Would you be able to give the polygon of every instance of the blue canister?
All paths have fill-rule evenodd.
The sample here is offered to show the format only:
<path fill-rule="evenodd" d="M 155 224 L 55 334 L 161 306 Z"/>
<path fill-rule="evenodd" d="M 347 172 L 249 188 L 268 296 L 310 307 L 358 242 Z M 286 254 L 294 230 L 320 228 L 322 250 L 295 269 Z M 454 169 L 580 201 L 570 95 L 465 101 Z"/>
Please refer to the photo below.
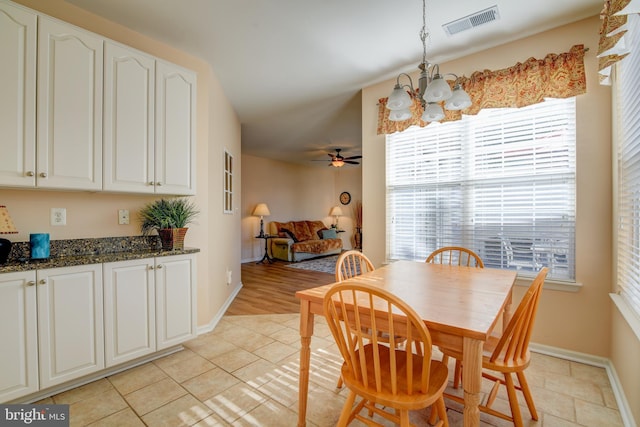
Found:
<path fill-rule="evenodd" d="M 50 256 L 50 235 L 47 233 L 35 233 L 30 235 L 31 259 L 48 259 Z"/>

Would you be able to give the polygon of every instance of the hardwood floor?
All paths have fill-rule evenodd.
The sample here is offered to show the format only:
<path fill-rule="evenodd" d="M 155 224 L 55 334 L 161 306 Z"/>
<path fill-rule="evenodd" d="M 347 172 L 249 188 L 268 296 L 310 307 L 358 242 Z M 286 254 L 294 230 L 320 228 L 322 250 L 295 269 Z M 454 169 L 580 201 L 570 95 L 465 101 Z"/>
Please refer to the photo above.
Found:
<path fill-rule="evenodd" d="M 279 314 L 290 313 L 299 313 L 299 302 L 295 297 L 295 292 L 302 289 L 307 289 L 334 282 L 334 275 L 325 273 L 286 267 L 289 262 L 277 261 L 272 264 L 257 264 L 253 262 L 241 264 L 241 278 L 243 287 L 225 314 L 232 315 Z"/>

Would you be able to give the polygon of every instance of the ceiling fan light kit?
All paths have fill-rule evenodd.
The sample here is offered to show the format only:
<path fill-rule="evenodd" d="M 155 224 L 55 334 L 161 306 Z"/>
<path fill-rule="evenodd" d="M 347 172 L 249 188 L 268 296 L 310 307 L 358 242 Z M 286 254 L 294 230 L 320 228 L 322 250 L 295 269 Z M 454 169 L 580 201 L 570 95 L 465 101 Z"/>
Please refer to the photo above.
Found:
<path fill-rule="evenodd" d="M 414 89 L 411 77 L 405 73 L 399 74 L 396 80 L 396 84 L 391 94 L 388 98 L 386 106 L 390 110 L 389 121 L 401 121 L 409 119 L 412 115 L 410 108 L 413 103 L 413 96 L 420 100 L 423 112 L 421 119 L 426 122 L 441 121 L 445 115 L 440 102 L 445 101 L 444 107 L 448 110 L 461 110 L 467 108 L 471 105 L 471 100 L 458 81 L 458 76 L 450 73 L 441 76 L 438 64 L 430 64 L 426 58 L 426 40 L 429 36 L 426 27 L 426 0 L 423 0 L 423 26 L 420 33 L 423 49 L 423 58 L 418 67 L 421 71 L 418 83 L 418 90 Z M 455 80 L 453 92 L 445 76 L 453 76 Z M 400 85 L 400 79 L 403 75 L 409 80 L 409 84 Z"/>

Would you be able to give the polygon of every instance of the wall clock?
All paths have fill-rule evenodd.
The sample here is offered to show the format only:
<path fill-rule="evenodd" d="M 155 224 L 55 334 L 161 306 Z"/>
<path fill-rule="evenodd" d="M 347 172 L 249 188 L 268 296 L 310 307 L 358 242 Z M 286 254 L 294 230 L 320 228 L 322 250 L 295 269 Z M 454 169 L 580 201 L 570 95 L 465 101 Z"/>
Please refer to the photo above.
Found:
<path fill-rule="evenodd" d="M 351 200 L 351 196 L 349 192 L 342 192 L 340 195 L 340 201 L 343 205 L 347 205 L 349 204 Z"/>

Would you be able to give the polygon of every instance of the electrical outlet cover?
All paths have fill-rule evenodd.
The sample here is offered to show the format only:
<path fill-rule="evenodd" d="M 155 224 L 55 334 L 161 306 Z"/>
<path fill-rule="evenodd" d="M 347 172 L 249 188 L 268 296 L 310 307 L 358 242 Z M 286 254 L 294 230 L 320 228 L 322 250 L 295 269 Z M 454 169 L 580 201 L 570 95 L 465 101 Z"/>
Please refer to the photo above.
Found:
<path fill-rule="evenodd" d="M 53 226 L 62 226 L 66 225 L 66 208 L 51 208 L 50 224 Z"/>

